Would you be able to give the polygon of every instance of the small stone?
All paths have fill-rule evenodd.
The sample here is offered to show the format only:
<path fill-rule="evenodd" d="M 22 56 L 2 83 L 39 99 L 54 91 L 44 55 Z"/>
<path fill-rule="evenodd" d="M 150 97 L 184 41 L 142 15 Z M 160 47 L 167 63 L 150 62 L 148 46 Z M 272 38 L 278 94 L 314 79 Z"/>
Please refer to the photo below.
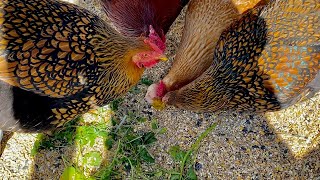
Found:
<path fill-rule="evenodd" d="M 142 113 L 147 114 L 151 116 L 152 116 L 153 113 L 151 111 L 147 111 L 143 110 Z"/>
<path fill-rule="evenodd" d="M 196 123 L 196 127 L 200 127 L 202 124 L 203 120 L 202 119 L 198 119 Z"/>
<path fill-rule="evenodd" d="M 248 127 L 244 127 L 242 130 L 243 133 L 247 134 L 249 132 L 247 128 Z"/>
<path fill-rule="evenodd" d="M 255 149 L 259 148 L 259 146 L 255 145 L 253 145 L 252 148 Z"/>
<path fill-rule="evenodd" d="M 196 171 L 198 171 L 202 169 L 203 165 L 198 162 L 196 162 L 194 166 Z"/>

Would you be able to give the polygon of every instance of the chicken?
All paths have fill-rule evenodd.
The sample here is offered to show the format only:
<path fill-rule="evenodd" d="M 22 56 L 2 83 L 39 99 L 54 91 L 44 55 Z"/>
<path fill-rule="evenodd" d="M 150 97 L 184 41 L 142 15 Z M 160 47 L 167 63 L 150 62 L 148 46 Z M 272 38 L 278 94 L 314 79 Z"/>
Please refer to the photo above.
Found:
<path fill-rule="evenodd" d="M 175 106 L 179 108 L 201 112 L 214 112 L 220 110 L 230 110 L 259 112 L 276 111 L 290 106 L 304 99 L 311 97 L 320 90 L 320 5 L 319 0 L 275 0 L 263 7 L 257 7 L 244 14 L 241 19 L 236 22 L 221 35 L 214 52 L 214 57 L 211 65 L 202 75 L 192 82 L 178 90 L 167 93 L 161 100 L 167 104 Z"/>
<path fill-rule="evenodd" d="M 0 99 L 0 129 L 7 131 L 24 132 L 37 132 L 50 130 L 61 126 L 65 123 L 94 108 L 105 105 L 114 99 L 123 95 L 138 82 L 145 68 L 151 68 L 162 59 L 165 59 L 164 52 L 155 46 L 161 40 L 151 28 L 148 37 L 129 38 L 122 35 L 112 28 L 106 22 L 90 12 L 75 5 L 55 0 L 1 0 L 0 5 Z"/>
<path fill-rule="evenodd" d="M 169 29 L 171 25 L 179 14 L 182 9 L 190 0 L 101 0 L 103 6 L 106 13 L 110 20 L 117 29 L 118 31 L 127 36 L 131 37 L 148 36 L 150 28 L 154 28 L 155 33 L 162 39 L 157 44 L 158 49 L 165 50 L 165 35 Z"/>
<path fill-rule="evenodd" d="M 236 4 L 231 0 L 226 0 L 222 1 L 218 0 L 194 0 L 189 3 L 186 15 L 185 24 L 182 40 L 173 64 L 168 74 L 159 83 L 151 85 L 149 88 L 145 98 L 150 103 L 157 109 L 161 109 L 164 105 L 159 102 L 166 93 L 170 91 L 176 90 L 189 83 L 202 74 L 211 64 L 213 56 L 214 48 L 222 32 L 236 20 L 241 16 L 239 11 L 243 12 L 244 8 L 250 8 L 254 6 L 257 1 L 251 2 L 240 2 L 237 0 Z"/>

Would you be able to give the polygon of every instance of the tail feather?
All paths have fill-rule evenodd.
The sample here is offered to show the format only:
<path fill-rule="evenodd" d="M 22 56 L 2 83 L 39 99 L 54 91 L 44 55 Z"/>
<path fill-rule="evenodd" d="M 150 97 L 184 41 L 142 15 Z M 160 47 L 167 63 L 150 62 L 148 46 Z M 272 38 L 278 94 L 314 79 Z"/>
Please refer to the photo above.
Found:
<path fill-rule="evenodd" d="M 123 34 L 127 36 L 137 37 L 143 35 L 147 35 L 149 25 L 154 25 L 154 15 L 155 11 L 151 4 L 144 0 L 139 1 L 135 0 L 136 1 L 128 0 L 102 0 L 105 11 L 111 21 L 117 29 L 119 31 Z"/>
<path fill-rule="evenodd" d="M 169 29 L 169 28 L 180 12 L 183 7 L 189 0 L 125 0 L 101 0 L 104 7 L 105 12 L 108 16 L 111 21 L 117 29 L 121 33 L 127 36 L 136 37 L 141 36 L 148 36 L 150 24 L 154 28 L 158 35 L 162 37 Z"/>

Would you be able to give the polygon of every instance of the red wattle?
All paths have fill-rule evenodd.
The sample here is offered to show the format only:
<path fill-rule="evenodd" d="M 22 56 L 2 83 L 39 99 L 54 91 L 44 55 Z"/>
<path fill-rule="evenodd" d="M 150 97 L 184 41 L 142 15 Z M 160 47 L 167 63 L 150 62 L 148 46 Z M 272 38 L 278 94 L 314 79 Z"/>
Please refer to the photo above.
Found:
<path fill-rule="evenodd" d="M 151 68 L 155 66 L 159 61 L 160 60 L 151 60 L 153 61 L 148 61 L 143 63 L 144 67 L 147 68 Z"/>
<path fill-rule="evenodd" d="M 164 81 L 160 81 L 158 84 L 156 91 L 156 95 L 159 97 L 162 97 L 167 93 L 166 86 L 163 82 Z"/>

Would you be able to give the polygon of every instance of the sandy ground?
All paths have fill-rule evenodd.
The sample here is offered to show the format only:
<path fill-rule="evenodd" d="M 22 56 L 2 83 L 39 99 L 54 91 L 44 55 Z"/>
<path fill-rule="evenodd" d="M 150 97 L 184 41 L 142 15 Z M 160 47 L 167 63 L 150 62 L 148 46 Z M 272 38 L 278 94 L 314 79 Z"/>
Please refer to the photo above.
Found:
<path fill-rule="evenodd" d="M 320 179 L 320 151 L 319 147 L 320 133 L 320 95 L 300 104 L 291 107 L 283 111 L 261 115 L 251 114 L 241 114 L 233 112 L 222 112 L 218 114 L 199 114 L 167 107 L 164 111 L 157 111 L 151 108 L 143 98 L 148 86 L 142 85 L 137 86 L 142 91 L 138 94 L 129 94 L 125 97 L 125 101 L 120 108 L 121 113 L 132 111 L 137 112 L 143 116 L 158 119 L 160 127 L 164 127 L 168 130 L 166 134 L 157 137 L 159 141 L 152 147 L 152 153 L 156 158 L 156 162 L 165 168 L 171 168 L 173 163 L 167 152 L 170 146 L 177 145 L 187 149 L 197 138 L 201 133 L 213 123 L 218 123 L 217 128 L 202 141 L 201 146 L 197 153 L 196 161 L 203 166 L 197 172 L 199 179 Z M 34 143 L 35 135 L 23 134 L 16 134 L 9 142 L 0 161 L 0 179 L 58 179 L 64 168 L 62 157 L 72 157 L 74 153 L 74 147 L 69 147 L 51 150 L 42 151 L 34 157 L 30 157 L 30 151 Z M 144 76 L 155 81 L 163 77 L 169 69 L 180 40 L 183 24 L 183 12 L 173 26 L 167 37 L 169 63 L 161 63 L 155 68 L 146 72 Z M 84 0 L 74 2 L 100 13 Z"/>

